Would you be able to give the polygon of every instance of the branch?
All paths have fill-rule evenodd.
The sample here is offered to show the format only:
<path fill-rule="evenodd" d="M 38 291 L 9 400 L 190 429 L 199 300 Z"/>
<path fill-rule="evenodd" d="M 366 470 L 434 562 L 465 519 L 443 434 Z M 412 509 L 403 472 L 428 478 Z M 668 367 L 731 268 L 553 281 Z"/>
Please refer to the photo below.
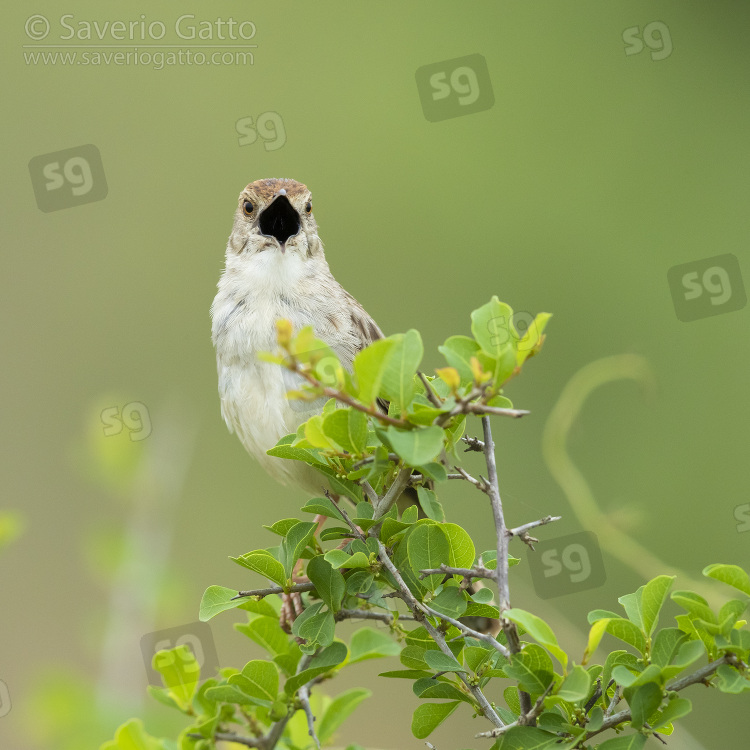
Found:
<path fill-rule="evenodd" d="M 404 427 L 408 425 L 407 421 L 400 419 L 396 419 L 371 406 L 368 406 L 358 401 L 348 394 L 340 390 L 326 386 L 318 380 L 309 372 L 301 368 L 297 361 L 293 360 L 291 364 L 287 367 L 301 376 L 328 398 L 333 398 L 353 408 L 388 424 L 396 426 Z"/>
<path fill-rule="evenodd" d="M 449 566 L 445 564 L 441 564 L 440 568 L 428 569 L 424 569 L 420 570 L 420 581 L 429 575 L 438 574 L 460 575 L 466 578 L 474 578 L 495 579 L 495 572 L 484 567 L 468 568 L 458 568 Z"/>
<path fill-rule="evenodd" d="M 421 618 L 416 612 L 421 612 L 420 603 L 416 600 L 395 566 L 391 560 L 385 547 L 374 535 L 377 542 L 380 560 L 396 582 L 402 599 L 418 619 L 422 621 L 425 628 L 443 653 L 454 658 L 441 632 L 436 629 L 426 618 Z M 483 715 L 497 727 L 502 727 L 503 723 L 478 686 L 470 684 L 461 673 L 456 673 L 473 696 L 481 708 Z"/>
<path fill-rule="evenodd" d="M 664 689 L 665 692 L 678 692 L 695 683 L 702 682 L 715 673 L 718 667 L 729 662 L 726 655 L 698 669 L 695 673 L 676 679 L 666 685 Z M 631 709 L 626 709 L 615 714 L 610 714 L 615 704 L 615 697 L 619 703 L 618 686 L 606 713 L 606 717 L 600 729 L 586 734 L 585 741 L 590 738 L 625 721 L 630 721 L 632 718 Z"/>
<path fill-rule="evenodd" d="M 503 655 L 506 659 L 510 659 L 510 651 L 502 644 L 489 634 L 479 632 L 471 628 L 457 620 L 439 612 L 422 603 L 417 602 L 417 606 L 425 613 L 446 621 L 467 635 L 478 640 L 485 642 Z"/>
<path fill-rule="evenodd" d="M 502 616 L 504 611 L 510 608 L 508 573 L 508 545 L 509 539 L 505 522 L 499 488 L 496 461 L 494 451 L 494 445 L 489 416 L 483 416 L 482 420 L 484 437 L 484 451 L 488 472 L 487 494 L 489 495 L 496 530 L 497 546 L 497 556 L 496 579 L 499 597 L 499 611 L 501 619 L 501 623 L 511 653 L 518 653 L 521 649 L 517 628 L 515 624 Z M 531 700 L 529 694 L 519 689 L 520 706 L 522 714 L 528 714 L 531 710 Z"/>
<path fill-rule="evenodd" d="M 483 479 L 478 480 L 473 477 L 460 466 L 454 466 L 454 467 L 462 478 L 472 484 L 478 489 L 483 492 L 487 493 L 488 489 Z"/>
<path fill-rule="evenodd" d="M 309 688 L 305 685 L 299 689 L 297 694 L 306 715 L 308 726 L 308 733 L 315 743 L 316 747 L 320 750 L 320 741 L 316 734 L 314 724 L 315 717 L 313 716 L 309 698 Z"/>
<path fill-rule="evenodd" d="M 506 530 L 509 536 L 520 536 L 530 529 L 553 522 L 560 520 L 563 517 L 549 515 L 541 519 L 524 524 L 515 528 Z"/>
<path fill-rule="evenodd" d="M 479 452 L 484 452 L 484 443 L 476 437 L 462 436 L 461 439 L 468 446 L 465 451 L 466 452 L 474 451 Z"/>
<path fill-rule="evenodd" d="M 387 624 L 392 624 L 396 619 L 400 620 L 413 621 L 417 619 L 410 615 L 405 615 L 399 614 L 397 619 L 393 614 L 385 612 L 376 612 L 371 610 L 355 609 L 342 609 L 334 614 L 334 619 L 338 621 L 345 619 L 366 619 L 382 621 Z"/>
<path fill-rule="evenodd" d="M 407 467 L 403 467 L 399 472 L 387 492 L 378 503 L 374 511 L 373 520 L 378 520 L 382 518 L 398 499 L 409 484 L 411 476 L 411 469 Z"/>
<path fill-rule="evenodd" d="M 421 381 L 424 386 L 427 397 L 434 406 L 439 409 L 443 408 L 443 404 L 433 389 L 430 383 L 423 372 L 418 371 L 418 375 Z"/>
<path fill-rule="evenodd" d="M 533 544 L 538 542 L 538 539 L 528 534 L 528 530 L 554 521 L 561 520 L 560 516 L 554 517 L 549 515 L 541 519 L 528 523 L 507 531 L 508 537 L 517 536 L 519 538 L 533 550 L 534 550 Z"/>
<path fill-rule="evenodd" d="M 530 411 L 497 407 L 492 407 L 487 405 L 475 403 L 469 403 L 464 405 L 464 413 L 484 416 L 488 415 L 503 416 L 514 418 L 519 418 L 530 414 Z"/>
<path fill-rule="evenodd" d="M 294 584 L 287 590 L 279 586 L 273 586 L 269 588 L 245 591 L 239 591 L 237 595 L 230 600 L 233 601 L 241 598 L 250 597 L 257 597 L 261 599 L 266 596 L 273 594 L 278 594 L 304 592 L 310 591 L 314 589 L 315 585 L 310 582 Z"/>
<path fill-rule="evenodd" d="M 540 695 L 532 708 L 526 714 L 522 713 L 516 721 L 503 727 L 474 735 L 476 738 L 497 737 L 503 734 L 513 727 L 518 726 L 526 726 L 533 725 L 536 719 L 544 711 L 544 700 L 555 684 L 554 679 L 547 687 L 542 695 Z"/>
<path fill-rule="evenodd" d="M 264 738 L 251 738 L 227 732 L 215 732 L 212 738 L 216 741 L 230 742 L 249 747 L 258 748 L 266 748 Z M 204 735 L 197 733 L 188 733 L 187 737 L 204 740 L 207 740 Z"/>

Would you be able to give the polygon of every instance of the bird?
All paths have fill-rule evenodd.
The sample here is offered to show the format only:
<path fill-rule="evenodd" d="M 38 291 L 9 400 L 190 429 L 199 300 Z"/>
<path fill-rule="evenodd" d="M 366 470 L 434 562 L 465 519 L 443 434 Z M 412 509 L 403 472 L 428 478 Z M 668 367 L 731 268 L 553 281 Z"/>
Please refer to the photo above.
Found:
<path fill-rule="evenodd" d="M 272 477 L 284 484 L 294 484 L 315 495 L 328 488 L 326 478 L 306 463 L 269 456 L 266 452 L 310 417 L 320 412 L 326 400 L 308 401 L 290 400 L 286 394 L 297 386 L 297 375 L 259 358 L 259 353 L 278 350 L 276 321 L 289 319 L 295 333 L 311 325 L 315 336 L 330 347 L 350 372 L 355 355 L 374 341 L 384 337 L 383 332 L 359 302 L 336 281 L 328 265 L 312 207 L 312 194 L 305 184 L 289 178 L 268 178 L 251 182 L 240 192 L 226 249 L 225 264 L 211 309 L 213 343 L 216 352 L 221 413 L 230 431 L 236 434 L 244 447 Z"/>

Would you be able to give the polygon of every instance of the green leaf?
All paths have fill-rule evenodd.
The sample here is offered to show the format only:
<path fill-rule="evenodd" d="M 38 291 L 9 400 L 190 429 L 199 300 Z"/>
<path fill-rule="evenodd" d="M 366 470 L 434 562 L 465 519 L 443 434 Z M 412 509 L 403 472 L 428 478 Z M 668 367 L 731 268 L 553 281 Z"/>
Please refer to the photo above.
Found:
<path fill-rule="evenodd" d="M 379 395 L 386 366 L 393 347 L 395 343 L 393 339 L 380 339 L 371 344 L 356 355 L 353 362 L 353 369 L 358 383 L 358 397 L 360 401 L 368 405 L 372 405 Z"/>
<path fill-rule="evenodd" d="M 607 632 L 637 649 L 640 653 L 644 653 L 646 648 L 646 641 L 642 631 L 638 626 L 631 621 L 622 618 L 608 620 L 606 627 Z"/>
<path fill-rule="evenodd" d="M 334 636 L 335 622 L 333 614 L 330 610 L 320 611 L 308 618 L 297 628 L 295 634 L 307 642 L 299 647 L 304 653 L 312 653 L 316 650 L 318 646 L 329 646 L 333 641 Z"/>
<path fill-rule="evenodd" d="M 472 357 L 477 355 L 480 348 L 478 343 L 474 340 L 465 336 L 450 336 L 442 346 L 438 347 L 438 351 L 444 356 L 449 365 L 453 367 L 459 372 L 463 384 L 469 383 L 473 382 L 473 375 L 470 362 Z"/>
<path fill-rule="evenodd" d="M 690 700 L 678 697 L 669 701 L 665 708 L 661 710 L 651 723 L 652 729 L 657 730 L 690 713 L 692 709 L 692 704 Z"/>
<path fill-rule="evenodd" d="M 422 359 L 424 349 L 419 331 L 412 329 L 403 334 L 392 337 L 395 341 L 385 365 L 382 381 L 382 391 L 386 397 L 401 412 L 413 399 L 416 390 L 415 379 L 416 371 Z"/>
<path fill-rule="evenodd" d="M 507 348 L 514 350 L 518 337 L 512 324 L 513 311 L 507 304 L 501 303 L 497 297 L 493 296 L 489 303 L 471 313 L 471 326 L 472 334 L 484 352 L 491 357 L 498 357 Z"/>
<path fill-rule="evenodd" d="M 370 568 L 370 563 L 369 559 L 363 552 L 357 552 L 351 556 L 342 550 L 338 549 L 334 549 L 325 553 L 324 558 L 334 569 L 345 568 Z"/>
<path fill-rule="evenodd" d="M 621 736 L 610 739 L 604 742 L 598 746 L 597 750 L 641 750 L 647 739 L 646 735 L 638 734 Z"/>
<path fill-rule="evenodd" d="M 323 420 L 323 429 L 327 437 L 334 441 L 344 450 L 351 454 L 359 456 L 364 452 L 367 444 L 368 428 L 367 417 L 361 411 L 350 408 L 338 408 Z"/>
<path fill-rule="evenodd" d="M 588 672 L 580 666 L 575 666 L 570 672 L 556 692 L 557 696 L 568 702 L 575 703 L 585 699 L 589 694 L 591 686 L 591 678 Z"/>
<path fill-rule="evenodd" d="M 215 702 L 226 703 L 232 703 L 240 705 L 256 705 L 255 700 L 242 691 L 237 685 L 231 685 L 227 684 L 213 687 L 206 692 L 207 698 Z"/>
<path fill-rule="evenodd" d="M 310 449 L 293 447 L 293 446 L 281 442 L 267 451 L 267 455 L 290 460 L 299 460 L 309 464 L 315 464 L 319 465 L 324 463 L 317 453 Z"/>
<path fill-rule="evenodd" d="M 362 688 L 353 688 L 339 695 L 329 704 L 317 726 L 317 734 L 322 744 L 330 740 L 337 729 L 361 702 L 372 695 L 372 691 Z"/>
<path fill-rule="evenodd" d="M 439 454 L 443 446 L 444 432 L 439 426 L 422 427 L 412 430 L 402 430 L 390 425 L 387 430 L 387 434 L 395 452 L 410 466 L 419 466 L 433 461 Z"/>
<path fill-rule="evenodd" d="M 586 664 L 597 648 L 606 630 L 610 618 L 603 618 L 594 621 L 590 630 L 587 644 L 582 661 L 582 664 Z"/>
<path fill-rule="evenodd" d="M 199 615 L 199 621 L 206 622 L 216 615 L 227 610 L 236 608 L 244 603 L 243 599 L 232 599 L 238 594 L 237 590 L 231 589 L 217 585 L 213 585 L 208 587 L 204 593 L 200 604 Z"/>
<path fill-rule="evenodd" d="M 654 682 L 649 682 L 638 687 L 629 700 L 632 715 L 631 726 L 635 729 L 640 730 L 651 716 L 656 712 L 660 705 L 663 697 L 662 687 Z"/>
<path fill-rule="evenodd" d="M 244 692 L 252 697 L 273 702 L 277 697 L 279 685 L 279 674 L 276 665 L 269 661 L 263 660 L 252 660 L 245 665 L 240 673 L 246 682 L 240 686 Z M 233 684 L 233 680 L 231 676 L 228 683 Z"/>
<path fill-rule="evenodd" d="M 291 527 L 281 545 L 281 557 L 287 579 L 291 579 L 295 565 L 317 529 L 317 524 L 313 522 L 302 522 L 302 521 Z"/>
<path fill-rule="evenodd" d="M 287 653 L 290 647 L 288 635 L 282 630 L 279 624 L 278 618 L 264 617 L 259 617 L 246 624 L 235 624 L 235 629 L 244 634 L 267 651 L 273 656 Z"/>
<path fill-rule="evenodd" d="M 453 713 L 460 703 L 459 701 L 439 704 L 435 703 L 422 704 L 414 711 L 411 728 L 413 735 L 419 739 L 423 739 L 427 737 L 446 719 Z"/>
<path fill-rule="evenodd" d="M 424 678 L 416 680 L 412 687 L 416 696 L 423 700 L 434 699 L 458 700 L 468 703 L 473 706 L 475 705 L 472 699 L 452 684 L 431 678 Z"/>
<path fill-rule="evenodd" d="M 131 719 L 117 729 L 114 740 L 106 742 L 101 746 L 100 750 L 163 750 L 163 744 L 147 733 L 140 719 Z"/>
<path fill-rule="evenodd" d="M 262 527 L 280 536 L 285 537 L 291 527 L 299 523 L 299 519 L 295 518 L 289 518 L 285 519 L 282 519 L 269 526 L 265 525 Z"/>
<path fill-rule="evenodd" d="M 348 664 L 352 664 L 371 659 L 392 656 L 398 656 L 402 647 L 386 634 L 364 626 L 352 635 L 350 643 L 350 656 Z"/>
<path fill-rule="evenodd" d="M 305 512 L 321 515 L 339 520 L 343 520 L 343 516 L 334 502 L 328 498 L 324 497 L 317 497 L 309 500 L 301 510 Z M 298 519 L 294 519 L 296 524 Z"/>
<path fill-rule="evenodd" d="M 669 665 L 681 646 L 688 636 L 684 632 L 677 628 L 665 628 L 657 632 L 652 646 L 651 655 L 651 662 L 660 666 L 665 667 Z"/>
<path fill-rule="evenodd" d="M 472 568 L 476 554 L 474 545 L 470 535 L 460 526 L 454 523 L 444 523 L 442 528 L 448 538 L 450 547 L 449 554 L 449 565 L 453 567 Z"/>
<path fill-rule="evenodd" d="M 432 674 L 428 671 L 415 669 L 406 669 L 402 670 L 394 670 L 381 673 L 377 676 L 388 678 L 398 678 L 414 680 L 422 678 L 432 678 Z"/>
<path fill-rule="evenodd" d="M 750 680 L 748 680 L 735 669 L 728 665 L 724 664 L 718 667 L 717 671 L 718 681 L 717 686 L 723 693 L 736 694 L 750 690 Z"/>
<path fill-rule="evenodd" d="M 288 696 L 292 696 L 301 687 L 314 678 L 334 668 L 340 664 L 346 659 L 348 651 L 346 645 L 338 641 L 332 644 L 313 657 L 308 668 L 288 679 L 287 680 L 284 689 Z"/>
<path fill-rule="evenodd" d="M 654 631 L 658 622 L 659 613 L 666 599 L 667 594 L 676 576 L 660 575 L 647 583 L 643 589 L 641 601 L 642 607 L 642 614 L 643 628 L 649 637 Z"/>
<path fill-rule="evenodd" d="M 407 551 L 409 564 L 418 577 L 419 570 L 437 568 L 449 558 L 450 547 L 448 538 L 441 524 L 424 524 L 415 526 L 410 532 L 407 541 Z M 430 590 L 434 590 L 442 581 L 444 574 L 434 574 L 423 578 L 422 585 Z"/>
<path fill-rule="evenodd" d="M 552 314 L 542 312 L 537 314 L 525 333 L 517 343 L 518 361 L 519 367 L 530 356 L 532 356 L 539 347 L 543 338 L 543 332 Z"/>
<path fill-rule="evenodd" d="M 423 659 L 431 669 L 443 672 L 456 672 L 467 673 L 466 669 L 460 665 L 456 659 L 438 650 L 427 650 L 424 654 Z"/>
<path fill-rule="evenodd" d="M 446 587 L 430 602 L 430 607 L 440 613 L 456 619 L 462 616 L 465 612 L 467 608 L 467 603 L 466 594 L 456 586 Z"/>
<path fill-rule="evenodd" d="M 256 550 L 247 553 L 239 557 L 229 557 L 236 563 L 262 575 L 281 586 L 285 586 L 286 580 L 284 566 L 277 560 L 267 550 Z"/>
<path fill-rule="evenodd" d="M 587 616 L 587 620 L 590 625 L 597 621 L 603 619 L 618 619 L 622 617 L 619 614 L 608 610 L 598 609 L 589 612 Z"/>
<path fill-rule="evenodd" d="M 519 687 L 533 696 L 542 695 L 554 678 L 552 661 L 546 651 L 536 644 L 526 644 L 521 653 L 513 654 L 511 664 L 504 667 L 504 671 L 510 678 L 515 680 L 519 683 Z"/>
<path fill-rule="evenodd" d="M 628 619 L 642 631 L 644 630 L 642 611 L 642 596 L 645 586 L 641 586 L 636 592 L 618 598 L 618 602 L 622 605 L 626 612 Z"/>
<path fill-rule="evenodd" d="M 427 517 L 442 523 L 445 519 L 445 515 L 442 506 L 438 500 L 435 492 L 420 485 L 416 487 L 419 503 Z"/>
<path fill-rule="evenodd" d="M 740 567 L 736 565 L 722 564 L 712 564 L 703 569 L 703 575 L 725 583 L 750 596 L 750 576 Z"/>
<path fill-rule="evenodd" d="M 555 635 L 549 625 L 540 618 L 530 613 L 520 609 L 514 608 L 505 611 L 504 616 L 520 625 L 534 638 L 549 651 L 560 662 L 565 672 L 567 669 L 567 663 L 568 659 L 567 655 L 559 646 Z"/>
<path fill-rule="evenodd" d="M 717 622 L 716 616 L 708 604 L 705 598 L 694 592 L 690 591 L 678 590 L 671 593 L 671 599 L 682 608 L 689 612 L 691 617 L 713 623 Z"/>
<path fill-rule="evenodd" d="M 152 658 L 152 668 L 161 674 L 163 683 L 172 697 L 182 710 L 188 710 L 200 678 L 200 666 L 193 653 L 188 646 L 184 644 L 171 649 L 158 651 Z"/>
<path fill-rule="evenodd" d="M 560 738 L 554 734 L 548 733 L 537 727 L 517 726 L 502 734 L 498 742 L 493 746 L 491 750 L 552 750 L 556 748 L 563 750 L 570 746 L 566 744 L 559 744 Z"/>
<path fill-rule="evenodd" d="M 332 611 L 336 612 L 340 609 L 346 586 L 345 579 L 339 570 L 333 568 L 329 562 L 321 554 L 310 560 L 307 567 L 306 574 L 314 585 L 320 597 Z"/>

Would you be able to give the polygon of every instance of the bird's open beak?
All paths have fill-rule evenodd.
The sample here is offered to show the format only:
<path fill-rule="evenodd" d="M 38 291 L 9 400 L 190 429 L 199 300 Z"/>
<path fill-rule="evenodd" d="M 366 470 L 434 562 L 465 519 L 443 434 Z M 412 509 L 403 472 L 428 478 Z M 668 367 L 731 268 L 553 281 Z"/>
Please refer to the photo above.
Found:
<path fill-rule="evenodd" d="M 259 225 L 262 233 L 267 236 L 273 236 L 279 243 L 283 253 L 285 250 L 285 242 L 291 237 L 297 234 L 300 229 L 300 217 L 287 198 L 284 191 L 280 193 L 268 207 L 261 213 Z"/>

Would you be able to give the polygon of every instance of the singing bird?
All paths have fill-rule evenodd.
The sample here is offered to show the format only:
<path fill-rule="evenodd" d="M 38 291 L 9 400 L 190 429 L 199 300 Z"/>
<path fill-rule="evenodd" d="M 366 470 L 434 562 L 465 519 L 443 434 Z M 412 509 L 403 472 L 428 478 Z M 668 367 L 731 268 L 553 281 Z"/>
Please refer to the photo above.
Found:
<path fill-rule="evenodd" d="M 290 319 L 295 333 L 305 326 L 312 326 L 316 337 L 328 344 L 349 371 L 356 353 L 384 335 L 369 314 L 334 278 L 327 263 L 312 209 L 312 195 L 305 185 L 292 179 L 261 179 L 250 184 L 240 193 L 226 250 L 226 263 L 211 310 L 213 342 L 216 350 L 222 415 L 230 431 L 235 432 L 248 452 L 274 477 L 286 485 L 291 482 L 316 495 L 326 486 L 325 477 L 306 464 L 268 456 L 266 451 L 321 409 L 323 403 L 288 400 L 286 392 L 298 386 L 280 366 L 259 360 L 258 353 L 277 350 L 276 320 Z"/>

